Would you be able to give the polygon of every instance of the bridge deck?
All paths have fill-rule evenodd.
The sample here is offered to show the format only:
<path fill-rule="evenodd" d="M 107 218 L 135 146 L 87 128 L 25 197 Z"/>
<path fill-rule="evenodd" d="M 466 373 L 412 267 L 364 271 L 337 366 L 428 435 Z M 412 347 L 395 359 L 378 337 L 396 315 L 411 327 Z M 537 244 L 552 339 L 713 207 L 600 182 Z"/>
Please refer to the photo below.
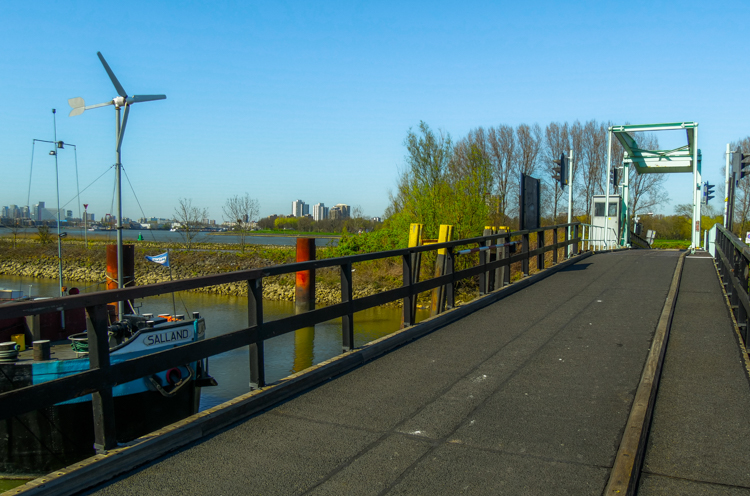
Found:
<path fill-rule="evenodd" d="M 94 490 L 94 494 L 316 494 L 603 494 L 679 255 L 662 251 L 629 251 L 592 256 L 486 308 L 255 417 Z M 657 465 L 674 441 L 660 429 L 681 421 L 670 419 L 670 407 L 659 398 L 654 426 L 656 433 L 647 458 L 648 479 L 659 488 L 658 474 L 674 476 Z M 681 374 L 682 365 L 672 360 L 665 370 L 665 377 Z M 712 264 L 702 259 L 688 264 L 685 277 L 689 284 L 694 263 Z M 679 301 L 686 312 L 693 307 L 687 296 Z M 749 395 L 746 381 L 744 391 L 732 390 L 727 395 Z"/>
<path fill-rule="evenodd" d="M 687 257 L 659 388 L 638 495 L 671 495 L 680 494 L 731 495 L 750 494 L 750 392 L 746 359 L 742 356 L 712 260 Z"/>

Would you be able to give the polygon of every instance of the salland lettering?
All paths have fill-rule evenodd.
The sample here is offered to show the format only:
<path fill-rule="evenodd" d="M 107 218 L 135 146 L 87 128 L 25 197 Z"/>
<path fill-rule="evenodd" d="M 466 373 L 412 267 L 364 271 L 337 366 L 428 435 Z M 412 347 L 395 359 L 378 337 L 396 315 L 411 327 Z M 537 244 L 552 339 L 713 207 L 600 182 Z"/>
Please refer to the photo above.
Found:
<path fill-rule="evenodd" d="M 181 329 L 178 329 L 155 333 L 145 335 L 142 341 L 145 346 L 149 346 L 174 342 L 189 340 L 191 339 L 191 334 L 190 329 L 185 328 Z"/>

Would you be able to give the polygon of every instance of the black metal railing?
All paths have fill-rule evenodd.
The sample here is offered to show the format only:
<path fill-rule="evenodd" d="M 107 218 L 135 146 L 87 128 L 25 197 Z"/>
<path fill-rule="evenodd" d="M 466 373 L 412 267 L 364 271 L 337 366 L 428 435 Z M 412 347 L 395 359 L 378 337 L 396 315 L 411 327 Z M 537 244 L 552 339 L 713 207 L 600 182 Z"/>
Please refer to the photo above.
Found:
<path fill-rule="evenodd" d="M 745 346 L 748 342 L 748 317 L 750 313 L 750 300 L 748 296 L 748 267 L 750 263 L 750 248 L 735 235 L 722 226 L 717 224 L 715 248 L 717 267 L 730 304 L 732 313 L 740 330 Z"/>
<path fill-rule="evenodd" d="M 113 448 L 116 444 L 112 387 L 185 364 L 249 345 L 251 382 L 257 388 L 265 385 L 263 342 L 270 338 L 337 318 L 342 318 L 342 349 L 346 351 L 354 348 L 354 313 L 397 300 L 403 300 L 404 326 L 416 324 L 412 303 L 418 294 L 441 286 L 445 287 L 447 309 L 454 306 L 454 285 L 462 279 L 479 276 L 481 288 L 487 288 L 484 281 L 498 268 L 507 267 L 502 283 L 494 285 L 498 288 L 509 283 L 510 265 L 520 261 L 524 275 L 529 274 L 529 260 L 535 257 L 538 270 L 545 268 L 545 253 L 552 252 L 552 263 L 557 263 L 559 250 L 564 250 L 564 257 L 579 254 L 581 244 L 580 223 L 571 223 L 532 230 L 511 232 L 404 249 L 281 265 L 260 269 L 240 271 L 149 285 L 27 302 L 13 303 L 0 306 L 0 319 L 22 317 L 55 311 L 85 308 L 92 322 L 93 332 L 88 332 L 90 367 L 87 371 L 0 394 L 0 420 L 43 408 L 91 393 L 94 419 L 95 442 L 99 451 Z M 129 300 L 245 280 L 248 285 L 248 327 L 211 338 L 112 364 L 109 353 L 107 303 Z M 340 267 L 342 302 L 270 322 L 264 322 L 262 292 L 264 278 L 325 267 Z M 374 295 L 353 299 L 352 264 L 390 257 L 401 257 L 403 267 L 403 286 Z M 425 281 L 412 281 L 414 254 L 447 248 L 447 269 L 444 274 Z M 522 248 L 513 254 L 507 252 L 493 261 L 481 251 L 478 265 L 455 271 L 456 248 L 470 246 L 491 247 L 511 243 L 513 238 Z M 545 234 L 552 230 L 552 243 L 545 243 Z M 531 249 L 531 241 L 536 241 L 536 247 Z M 558 241 L 561 230 L 564 240 Z"/>

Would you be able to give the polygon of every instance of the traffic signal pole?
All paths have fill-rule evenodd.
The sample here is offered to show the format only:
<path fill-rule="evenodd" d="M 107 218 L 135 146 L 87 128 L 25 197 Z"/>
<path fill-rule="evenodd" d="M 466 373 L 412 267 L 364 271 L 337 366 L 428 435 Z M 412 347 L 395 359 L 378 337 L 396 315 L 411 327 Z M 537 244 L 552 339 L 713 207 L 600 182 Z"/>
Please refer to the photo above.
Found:
<path fill-rule="evenodd" d="M 730 145 L 728 142 L 726 146 L 725 179 L 725 189 L 724 212 L 724 228 L 730 229 L 728 222 L 729 207 L 730 187 Z"/>
<path fill-rule="evenodd" d="M 604 240 L 605 246 L 609 249 L 608 235 L 609 227 L 608 223 L 609 215 L 609 203 L 610 187 L 611 167 L 612 129 L 609 127 L 608 134 L 607 166 L 606 183 L 606 195 L 604 211 L 605 220 L 604 231 Z"/>

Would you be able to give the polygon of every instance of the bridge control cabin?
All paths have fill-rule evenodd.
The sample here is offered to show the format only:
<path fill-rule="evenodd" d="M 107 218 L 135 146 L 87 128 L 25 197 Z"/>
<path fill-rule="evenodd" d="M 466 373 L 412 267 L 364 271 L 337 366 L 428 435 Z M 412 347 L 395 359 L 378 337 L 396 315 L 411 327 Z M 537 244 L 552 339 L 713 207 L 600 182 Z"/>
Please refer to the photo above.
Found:
<path fill-rule="evenodd" d="M 607 213 L 608 219 L 605 216 L 606 195 L 594 195 L 592 203 L 591 221 L 592 229 L 592 239 L 599 240 L 600 246 L 595 249 L 604 249 L 608 246 L 617 246 L 621 237 L 622 227 L 621 219 L 622 210 L 621 206 L 622 200 L 620 195 L 609 195 L 609 208 Z M 607 231 L 605 236 L 605 230 Z"/>

